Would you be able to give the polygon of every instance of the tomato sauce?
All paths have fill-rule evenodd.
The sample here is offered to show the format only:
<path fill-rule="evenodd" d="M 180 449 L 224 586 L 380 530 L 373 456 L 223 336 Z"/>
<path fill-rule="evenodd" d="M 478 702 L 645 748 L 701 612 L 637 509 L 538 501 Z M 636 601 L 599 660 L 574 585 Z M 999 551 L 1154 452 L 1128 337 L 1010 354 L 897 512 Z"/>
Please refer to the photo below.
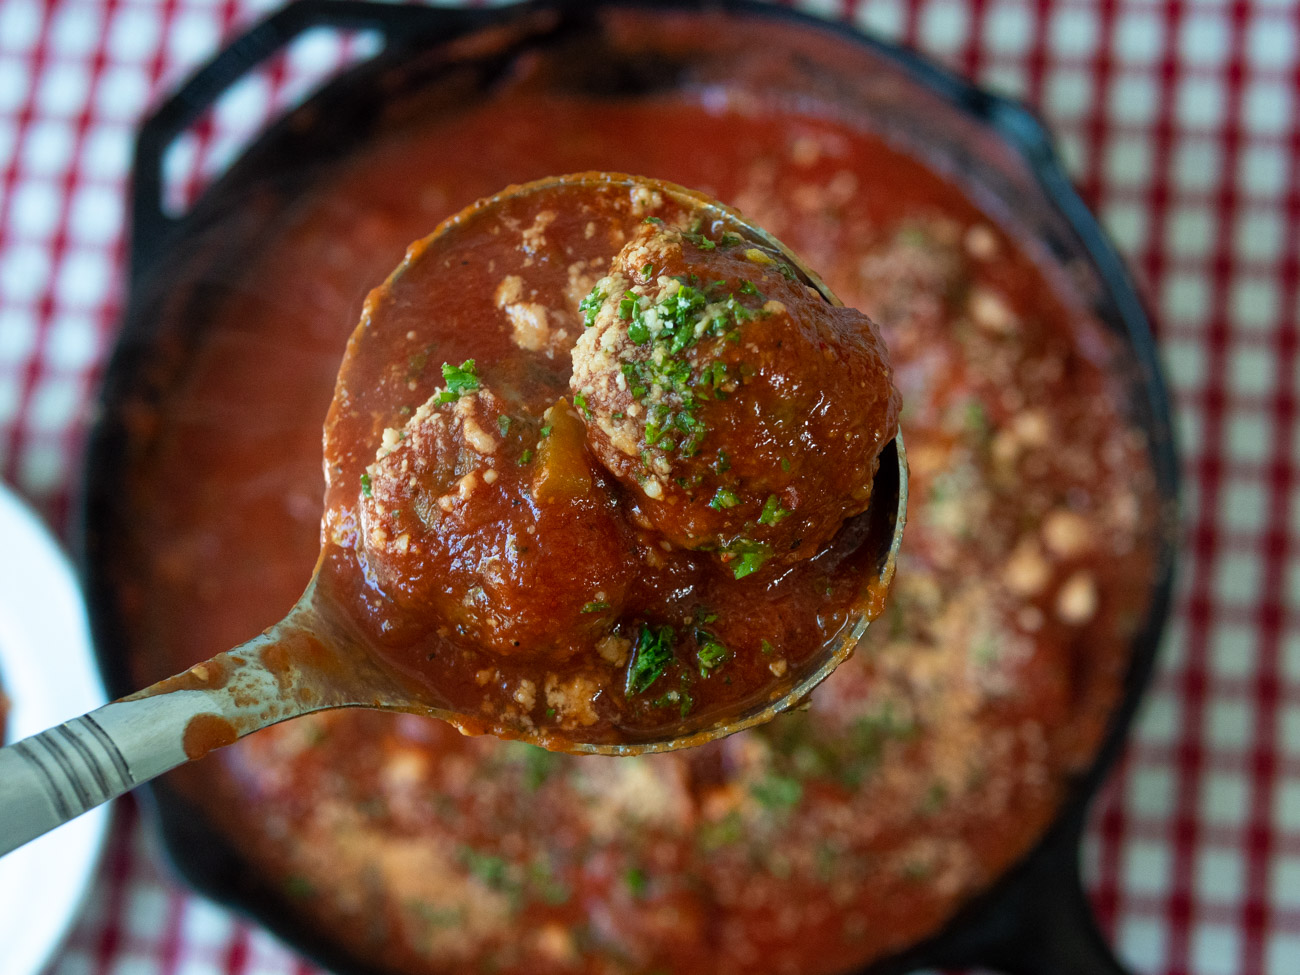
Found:
<path fill-rule="evenodd" d="M 816 267 L 839 297 L 880 324 L 895 370 L 912 470 L 908 536 L 885 614 L 868 628 L 865 645 L 818 689 L 808 708 L 699 750 L 629 759 L 557 755 L 518 743 L 460 736 L 439 721 L 356 711 L 315 715 L 256 734 L 186 769 L 170 781 L 202 804 L 251 868 L 281 888 L 287 909 L 356 957 L 386 971 L 426 975 L 454 972 L 827 975 L 846 971 L 927 936 L 1027 850 L 1055 815 L 1072 776 L 1091 761 L 1120 691 L 1130 639 L 1145 609 L 1154 496 L 1141 437 L 1127 427 L 1107 375 L 1109 347 L 1086 311 L 1014 236 L 921 162 L 837 116 L 712 92 L 622 100 L 533 93 L 516 77 L 469 111 L 411 118 L 325 171 L 237 265 L 214 268 L 202 282 L 211 321 L 157 414 L 149 417 L 128 490 L 133 517 L 120 545 L 119 587 L 142 684 L 233 646 L 280 617 L 297 597 L 320 549 L 320 425 L 331 399 L 340 350 L 371 286 L 399 261 L 406 245 L 467 202 L 513 182 L 590 169 L 634 171 L 699 188 L 740 209 Z M 512 339 L 449 334 L 432 367 L 477 357 L 486 372 Z M 758 626 L 737 618 L 730 642 L 757 642 L 783 614 L 760 609 Z M 786 644 L 817 636 L 791 612 Z"/>

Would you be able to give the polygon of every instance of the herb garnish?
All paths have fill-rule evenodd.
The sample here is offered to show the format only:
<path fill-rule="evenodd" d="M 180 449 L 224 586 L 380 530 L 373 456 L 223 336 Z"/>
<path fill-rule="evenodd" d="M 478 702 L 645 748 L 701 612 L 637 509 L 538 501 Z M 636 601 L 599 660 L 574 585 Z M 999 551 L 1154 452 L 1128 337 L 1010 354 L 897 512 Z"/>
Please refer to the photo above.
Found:
<path fill-rule="evenodd" d="M 506 415 L 498 415 L 498 426 L 502 436 L 507 436 L 512 422 L 510 417 Z"/>
<path fill-rule="evenodd" d="M 611 604 L 606 601 L 601 600 L 589 602 L 582 607 L 581 612 L 584 614 L 602 612 L 611 608 Z"/>
<path fill-rule="evenodd" d="M 725 553 L 735 557 L 731 561 L 734 579 L 741 579 L 758 570 L 772 554 L 769 545 L 743 538 L 738 538 L 729 543 L 721 550 Z"/>
<path fill-rule="evenodd" d="M 761 525 L 774 525 L 790 515 L 791 511 L 783 507 L 777 495 L 771 493 L 766 500 L 758 520 Z"/>
<path fill-rule="evenodd" d="M 441 368 L 442 374 L 447 384 L 447 388 L 438 394 L 438 403 L 446 403 L 451 402 L 468 393 L 480 389 L 480 383 L 474 359 L 467 359 L 458 367 L 448 363 L 444 362 Z"/>
<path fill-rule="evenodd" d="M 362 472 L 360 478 L 361 492 L 363 497 L 368 499 L 372 497 L 372 484 L 370 476 L 367 472 Z"/>
<path fill-rule="evenodd" d="M 674 628 L 668 625 L 657 627 L 646 624 L 641 627 L 628 669 L 625 687 L 625 696 L 643 692 L 662 676 L 673 657 Z"/>
<path fill-rule="evenodd" d="M 776 810 L 787 810 L 797 805 L 802 800 L 803 790 L 801 783 L 796 779 L 770 773 L 766 778 L 752 785 L 750 791 L 755 800 L 766 808 Z"/>
<path fill-rule="evenodd" d="M 695 635 L 698 646 L 697 657 L 701 677 L 708 677 L 710 673 L 722 664 L 730 655 L 728 648 L 709 632 L 702 630 L 697 630 Z"/>
<path fill-rule="evenodd" d="M 624 882 L 629 891 L 634 897 L 639 899 L 645 894 L 648 884 L 648 879 L 644 871 L 638 867 L 631 867 L 626 870 L 623 876 Z"/>
<path fill-rule="evenodd" d="M 715 510 L 724 510 L 735 506 L 739 504 L 739 498 L 734 491 L 724 487 L 719 487 L 714 496 L 709 503 L 709 507 Z"/>
<path fill-rule="evenodd" d="M 597 286 L 579 303 L 578 309 L 584 316 L 584 327 L 593 327 L 599 310 L 607 294 Z"/>

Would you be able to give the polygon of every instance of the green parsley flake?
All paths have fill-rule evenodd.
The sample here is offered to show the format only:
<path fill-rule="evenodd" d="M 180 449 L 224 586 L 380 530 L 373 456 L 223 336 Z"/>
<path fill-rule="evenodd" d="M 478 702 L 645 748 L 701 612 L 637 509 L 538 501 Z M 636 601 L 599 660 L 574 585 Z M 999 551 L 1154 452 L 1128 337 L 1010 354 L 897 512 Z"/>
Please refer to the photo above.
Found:
<path fill-rule="evenodd" d="M 670 690 L 652 703 L 658 708 L 677 707 L 682 718 L 686 717 L 690 712 L 694 703 L 691 695 L 684 688 L 680 690 Z"/>
<path fill-rule="evenodd" d="M 507 436 L 512 422 L 510 417 L 506 415 L 498 415 L 498 426 L 502 436 Z"/>
<path fill-rule="evenodd" d="M 716 510 L 722 510 L 732 508 L 739 504 L 739 498 L 734 491 L 724 487 L 720 487 L 717 491 L 708 506 Z"/>
<path fill-rule="evenodd" d="M 521 466 L 530 463 L 533 458 L 533 451 L 530 449 L 525 449 L 521 454 L 517 463 Z"/>
<path fill-rule="evenodd" d="M 372 484 L 370 476 L 367 472 L 363 472 L 360 477 L 361 492 L 363 497 L 368 499 L 372 497 Z"/>
<path fill-rule="evenodd" d="M 470 874 L 490 888 L 500 890 L 506 886 L 507 880 L 508 865 L 506 860 L 498 856 L 483 853 L 468 846 L 463 846 L 460 851 L 460 860 Z"/>
<path fill-rule="evenodd" d="M 606 293 L 596 286 L 579 304 L 579 311 L 584 315 L 584 327 L 593 327 L 600 308 L 606 297 Z"/>
<path fill-rule="evenodd" d="M 585 614 L 601 612 L 611 608 L 611 603 L 601 600 L 599 601 L 593 601 L 586 604 L 582 607 L 581 612 Z"/>
<path fill-rule="evenodd" d="M 461 396 L 479 389 L 480 383 L 474 359 L 467 359 L 458 367 L 444 361 L 441 369 L 448 388 L 439 393 L 438 399 L 440 403 L 452 402 Z"/>
<path fill-rule="evenodd" d="M 711 672 L 722 664 L 730 655 L 728 648 L 709 633 L 701 630 L 696 632 L 696 636 L 698 644 L 697 657 L 701 677 L 708 677 Z"/>
<path fill-rule="evenodd" d="M 766 500 L 758 520 L 761 525 L 774 525 L 790 515 L 791 511 L 783 508 L 777 495 L 771 494 Z"/>
<path fill-rule="evenodd" d="M 551 432 L 552 426 L 548 424 L 541 427 L 539 433 L 539 438 L 542 439 L 546 438 Z"/>
<path fill-rule="evenodd" d="M 625 688 L 625 696 L 644 692 L 662 676 L 673 658 L 674 628 L 668 625 L 655 627 L 648 625 L 642 625 L 633 653 L 633 657 L 628 667 Z"/>
<path fill-rule="evenodd" d="M 574 403 L 589 419 L 592 415 L 584 395 L 580 393 L 575 393 L 573 399 Z"/>
<path fill-rule="evenodd" d="M 642 221 L 646 224 L 651 224 L 663 226 L 664 222 L 661 218 L 654 216 L 648 216 Z"/>
<path fill-rule="evenodd" d="M 772 810 L 788 810 L 799 804 L 803 795 L 803 788 L 799 780 L 770 773 L 767 777 L 753 784 L 750 789 L 751 794 L 760 805 Z"/>
<path fill-rule="evenodd" d="M 648 262 L 642 267 L 641 271 L 643 277 L 648 278 L 652 276 L 654 272 L 654 264 Z"/>
<path fill-rule="evenodd" d="M 624 882 L 632 896 L 639 899 L 645 895 L 648 885 L 648 879 L 645 871 L 637 867 L 633 867 L 626 870 L 623 876 Z"/>
<path fill-rule="evenodd" d="M 722 551 L 735 557 L 731 562 L 734 579 L 741 579 L 760 569 L 772 554 L 769 546 L 743 538 L 733 540 Z"/>

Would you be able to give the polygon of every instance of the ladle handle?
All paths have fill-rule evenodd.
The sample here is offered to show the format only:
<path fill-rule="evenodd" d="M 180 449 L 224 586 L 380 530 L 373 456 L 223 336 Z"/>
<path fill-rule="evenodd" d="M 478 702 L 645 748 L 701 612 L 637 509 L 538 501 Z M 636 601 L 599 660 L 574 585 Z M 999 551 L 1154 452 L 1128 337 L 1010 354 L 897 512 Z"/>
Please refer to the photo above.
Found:
<path fill-rule="evenodd" d="M 0 856 L 187 760 L 183 745 L 183 730 L 189 718 L 200 713 L 190 696 L 178 693 L 136 701 L 114 702 L 0 750 Z"/>
<path fill-rule="evenodd" d="M 95 807 L 183 763 L 259 728 L 310 709 L 285 703 L 278 694 L 274 676 L 263 666 L 260 650 L 274 640 L 268 632 L 252 642 L 133 695 L 0 749 L 0 856 Z"/>

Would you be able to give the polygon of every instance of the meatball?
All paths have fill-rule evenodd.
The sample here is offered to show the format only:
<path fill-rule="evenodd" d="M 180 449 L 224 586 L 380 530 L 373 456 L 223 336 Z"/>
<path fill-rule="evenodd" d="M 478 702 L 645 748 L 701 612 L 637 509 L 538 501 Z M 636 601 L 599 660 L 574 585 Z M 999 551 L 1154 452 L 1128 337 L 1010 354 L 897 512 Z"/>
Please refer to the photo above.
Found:
<path fill-rule="evenodd" d="M 880 451 L 896 435 L 900 403 L 878 329 L 860 312 L 832 305 L 799 278 L 778 252 L 729 230 L 712 236 L 650 222 L 624 246 L 582 306 L 587 326 L 573 349 L 572 391 L 587 423 L 588 443 L 600 462 L 633 492 L 641 521 L 675 545 L 713 552 L 739 576 L 812 556 L 848 518 L 867 509 Z"/>
<path fill-rule="evenodd" d="M 555 404 L 539 422 L 526 416 L 513 416 L 504 401 L 479 382 L 466 362 L 460 389 L 442 390 L 418 408 L 401 429 L 387 429 L 375 460 L 366 470 L 360 502 L 360 550 L 382 591 L 417 618 L 432 618 L 471 637 L 481 647 L 497 654 L 561 660 L 592 643 L 623 605 L 635 570 L 634 545 L 626 539 L 609 485 L 587 460 L 583 425 L 566 401 Z"/>

